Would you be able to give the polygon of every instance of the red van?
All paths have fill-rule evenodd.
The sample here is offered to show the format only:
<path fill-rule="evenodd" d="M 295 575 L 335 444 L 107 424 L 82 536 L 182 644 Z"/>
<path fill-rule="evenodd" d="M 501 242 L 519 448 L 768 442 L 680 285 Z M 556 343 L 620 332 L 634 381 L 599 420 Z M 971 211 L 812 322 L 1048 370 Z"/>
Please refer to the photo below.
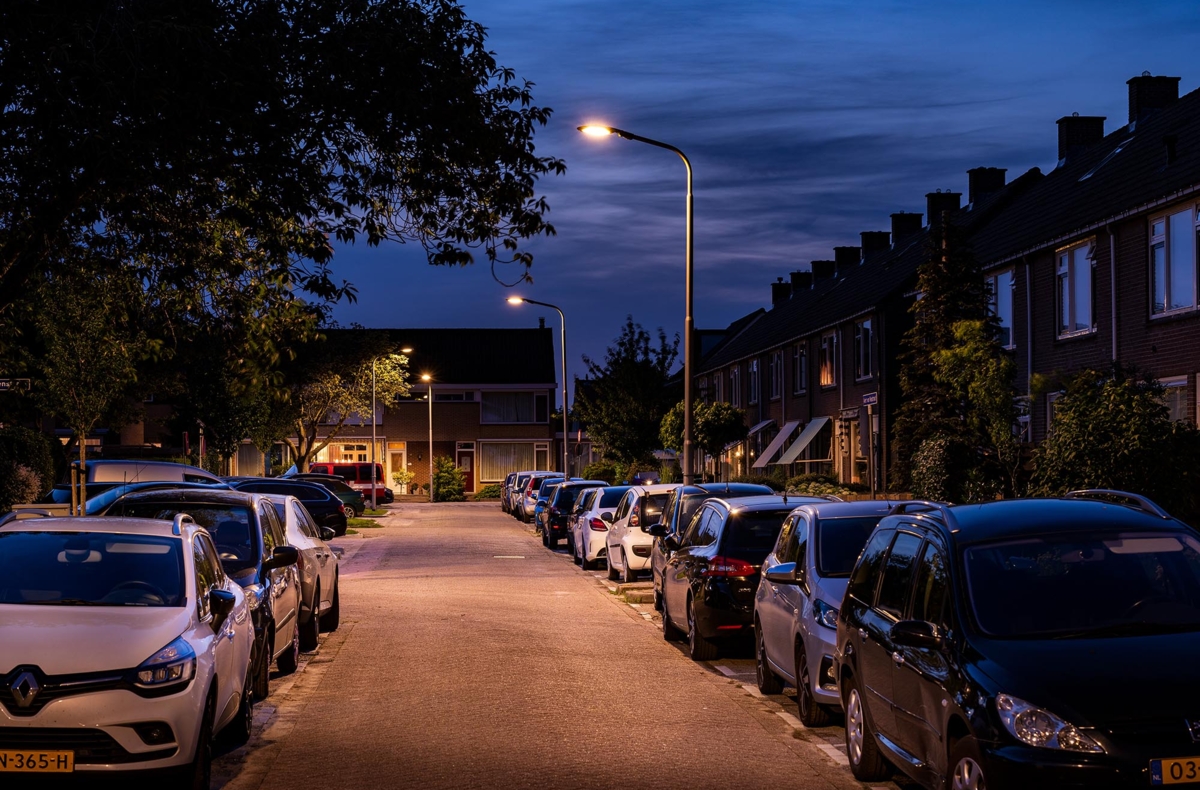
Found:
<path fill-rule="evenodd" d="M 353 488 L 361 492 L 369 502 L 371 494 L 371 463 L 312 463 L 309 468 L 310 473 L 329 474 L 341 477 Z M 382 465 L 375 464 L 375 470 L 376 498 L 378 502 L 384 502 L 387 492 L 387 487 Z"/>

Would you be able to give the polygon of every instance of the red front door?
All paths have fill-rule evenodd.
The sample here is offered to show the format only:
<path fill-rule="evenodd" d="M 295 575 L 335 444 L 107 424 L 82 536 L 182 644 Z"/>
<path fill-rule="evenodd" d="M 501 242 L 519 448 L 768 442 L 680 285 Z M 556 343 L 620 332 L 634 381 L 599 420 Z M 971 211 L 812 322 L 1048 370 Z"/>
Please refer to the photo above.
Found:
<path fill-rule="evenodd" d="M 464 488 L 465 492 L 475 492 L 474 450 L 457 450 L 456 466 L 463 472 L 465 477 Z"/>

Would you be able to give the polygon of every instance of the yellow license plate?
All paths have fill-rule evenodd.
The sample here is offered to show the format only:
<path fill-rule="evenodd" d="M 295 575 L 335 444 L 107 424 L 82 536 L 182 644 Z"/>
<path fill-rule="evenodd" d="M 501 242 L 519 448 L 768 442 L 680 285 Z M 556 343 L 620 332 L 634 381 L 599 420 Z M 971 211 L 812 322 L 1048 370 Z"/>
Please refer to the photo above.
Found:
<path fill-rule="evenodd" d="M 45 773 L 74 772 L 74 751 L 6 750 L 0 750 L 0 772 Z"/>
<path fill-rule="evenodd" d="M 1156 785 L 1163 785 L 1200 783 L 1200 756 L 1191 758 L 1155 760 L 1150 762 L 1151 784 Z"/>

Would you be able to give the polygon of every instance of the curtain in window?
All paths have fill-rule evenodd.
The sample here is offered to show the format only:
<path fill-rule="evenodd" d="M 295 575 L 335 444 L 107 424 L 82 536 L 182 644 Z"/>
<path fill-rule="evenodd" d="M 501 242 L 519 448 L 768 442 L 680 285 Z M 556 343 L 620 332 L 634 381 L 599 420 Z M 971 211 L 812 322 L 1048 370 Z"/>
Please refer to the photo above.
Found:
<path fill-rule="evenodd" d="M 482 407 L 481 421 L 485 423 L 535 423 L 534 392 L 484 392 L 481 399 Z"/>
<path fill-rule="evenodd" d="M 507 473 L 536 468 L 533 443 L 480 443 L 480 480 L 484 482 L 502 482 Z"/>

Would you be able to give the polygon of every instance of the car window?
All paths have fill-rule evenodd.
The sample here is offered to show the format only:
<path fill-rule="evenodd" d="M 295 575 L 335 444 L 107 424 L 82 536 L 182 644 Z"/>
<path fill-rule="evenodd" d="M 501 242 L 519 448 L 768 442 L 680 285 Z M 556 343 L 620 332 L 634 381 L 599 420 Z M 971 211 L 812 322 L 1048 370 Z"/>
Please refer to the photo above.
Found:
<path fill-rule="evenodd" d="M 187 513 L 199 524 L 207 529 L 217 547 L 222 566 L 227 573 L 233 574 L 257 564 L 256 551 L 260 544 L 256 537 L 250 509 L 244 505 L 184 502 L 136 502 L 122 504 L 122 515 L 130 517 L 172 520 L 176 514 Z"/>
<path fill-rule="evenodd" d="M 714 496 L 711 492 L 701 494 L 693 494 L 685 496 L 681 505 L 678 523 L 682 529 L 687 526 L 704 501 Z"/>
<path fill-rule="evenodd" d="M 732 513 L 722 532 L 722 551 L 758 553 L 763 559 L 774 545 L 783 522 L 791 510 L 774 510 L 772 511 L 753 511 Z"/>
<path fill-rule="evenodd" d="M 807 557 L 810 533 L 809 520 L 805 517 L 800 517 L 793 538 L 794 552 L 790 561 L 797 562 L 797 579 L 807 589 L 807 572 L 808 562 Z"/>
<path fill-rule="evenodd" d="M 618 521 L 624 518 L 628 512 L 630 503 L 633 497 L 633 493 L 630 491 L 626 491 L 619 504 L 614 515 L 614 521 Z"/>
<path fill-rule="evenodd" d="M 705 518 L 707 511 L 703 510 L 695 514 L 690 522 L 682 532 L 680 540 L 680 546 L 686 546 L 697 545 L 698 536 L 702 524 Z"/>
<path fill-rule="evenodd" d="M 277 518 L 272 507 L 266 503 L 260 503 L 258 511 L 260 528 L 263 534 L 264 546 L 264 557 L 270 557 L 277 546 L 283 545 L 283 541 L 280 540 L 275 527 Z"/>
<path fill-rule="evenodd" d="M 861 602 L 870 605 L 873 601 L 879 574 L 888 547 L 894 535 L 894 529 L 883 529 L 876 532 L 870 539 L 863 551 L 860 561 L 854 569 L 846 594 L 855 598 Z"/>
<path fill-rule="evenodd" d="M 642 499 L 640 504 L 643 524 L 652 524 L 660 520 L 669 493 L 661 494 L 649 494 Z"/>
<path fill-rule="evenodd" d="M 217 583 L 217 573 L 210 558 L 206 555 L 202 542 L 202 535 L 197 534 L 193 540 L 193 560 L 195 575 L 195 592 L 197 604 L 197 615 L 200 620 L 208 618 L 210 614 L 210 604 L 209 593 Z"/>
<path fill-rule="evenodd" d="M 713 544 L 718 538 L 723 519 L 722 515 L 714 509 L 708 509 L 703 511 L 695 539 L 695 545 L 700 546 L 707 546 Z"/>
<path fill-rule="evenodd" d="M 600 496 L 599 508 L 611 508 L 620 501 L 624 494 L 628 491 L 628 487 L 605 488 Z"/>
<path fill-rule="evenodd" d="M 782 526 L 773 551 L 777 559 L 781 562 L 787 562 L 791 560 L 785 559 L 789 550 L 789 543 L 792 537 L 796 521 L 798 517 L 792 516 L 785 520 Z"/>
<path fill-rule="evenodd" d="M 212 485 L 215 481 L 209 477 L 192 474 L 185 474 L 183 476 L 183 482 L 206 484 Z"/>
<path fill-rule="evenodd" d="M 918 552 L 922 542 L 920 537 L 906 532 L 901 532 L 896 537 L 884 565 L 875 609 L 897 620 L 903 617 L 911 593 L 913 576 Z"/>
<path fill-rule="evenodd" d="M 845 517 L 820 519 L 814 531 L 816 568 L 819 575 L 823 578 L 845 578 L 849 577 L 857 559 L 872 532 L 882 517 L 881 515 L 862 517 Z"/>
<path fill-rule="evenodd" d="M 678 488 L 669 493 L 667 501 L 663 509 L 663 513 L 660 522 L 669 532 L 673 531 L 674 518 L 677 512 Z"/>
<path fill-rule="evenodd" d="M 297 502 L 291 502 L 292 513 L 301 532 L 309 538 L 320 539 L 319 529 L 301 504 Z"/>
<path fill-rule="evenodd" d="M 916 577 L 915 592 L 911 618 L 932 623 L 944 629 L 950 627 L 949 606 L 949 580 L 946 556 L 934 543 L 927 543 Z"/>

